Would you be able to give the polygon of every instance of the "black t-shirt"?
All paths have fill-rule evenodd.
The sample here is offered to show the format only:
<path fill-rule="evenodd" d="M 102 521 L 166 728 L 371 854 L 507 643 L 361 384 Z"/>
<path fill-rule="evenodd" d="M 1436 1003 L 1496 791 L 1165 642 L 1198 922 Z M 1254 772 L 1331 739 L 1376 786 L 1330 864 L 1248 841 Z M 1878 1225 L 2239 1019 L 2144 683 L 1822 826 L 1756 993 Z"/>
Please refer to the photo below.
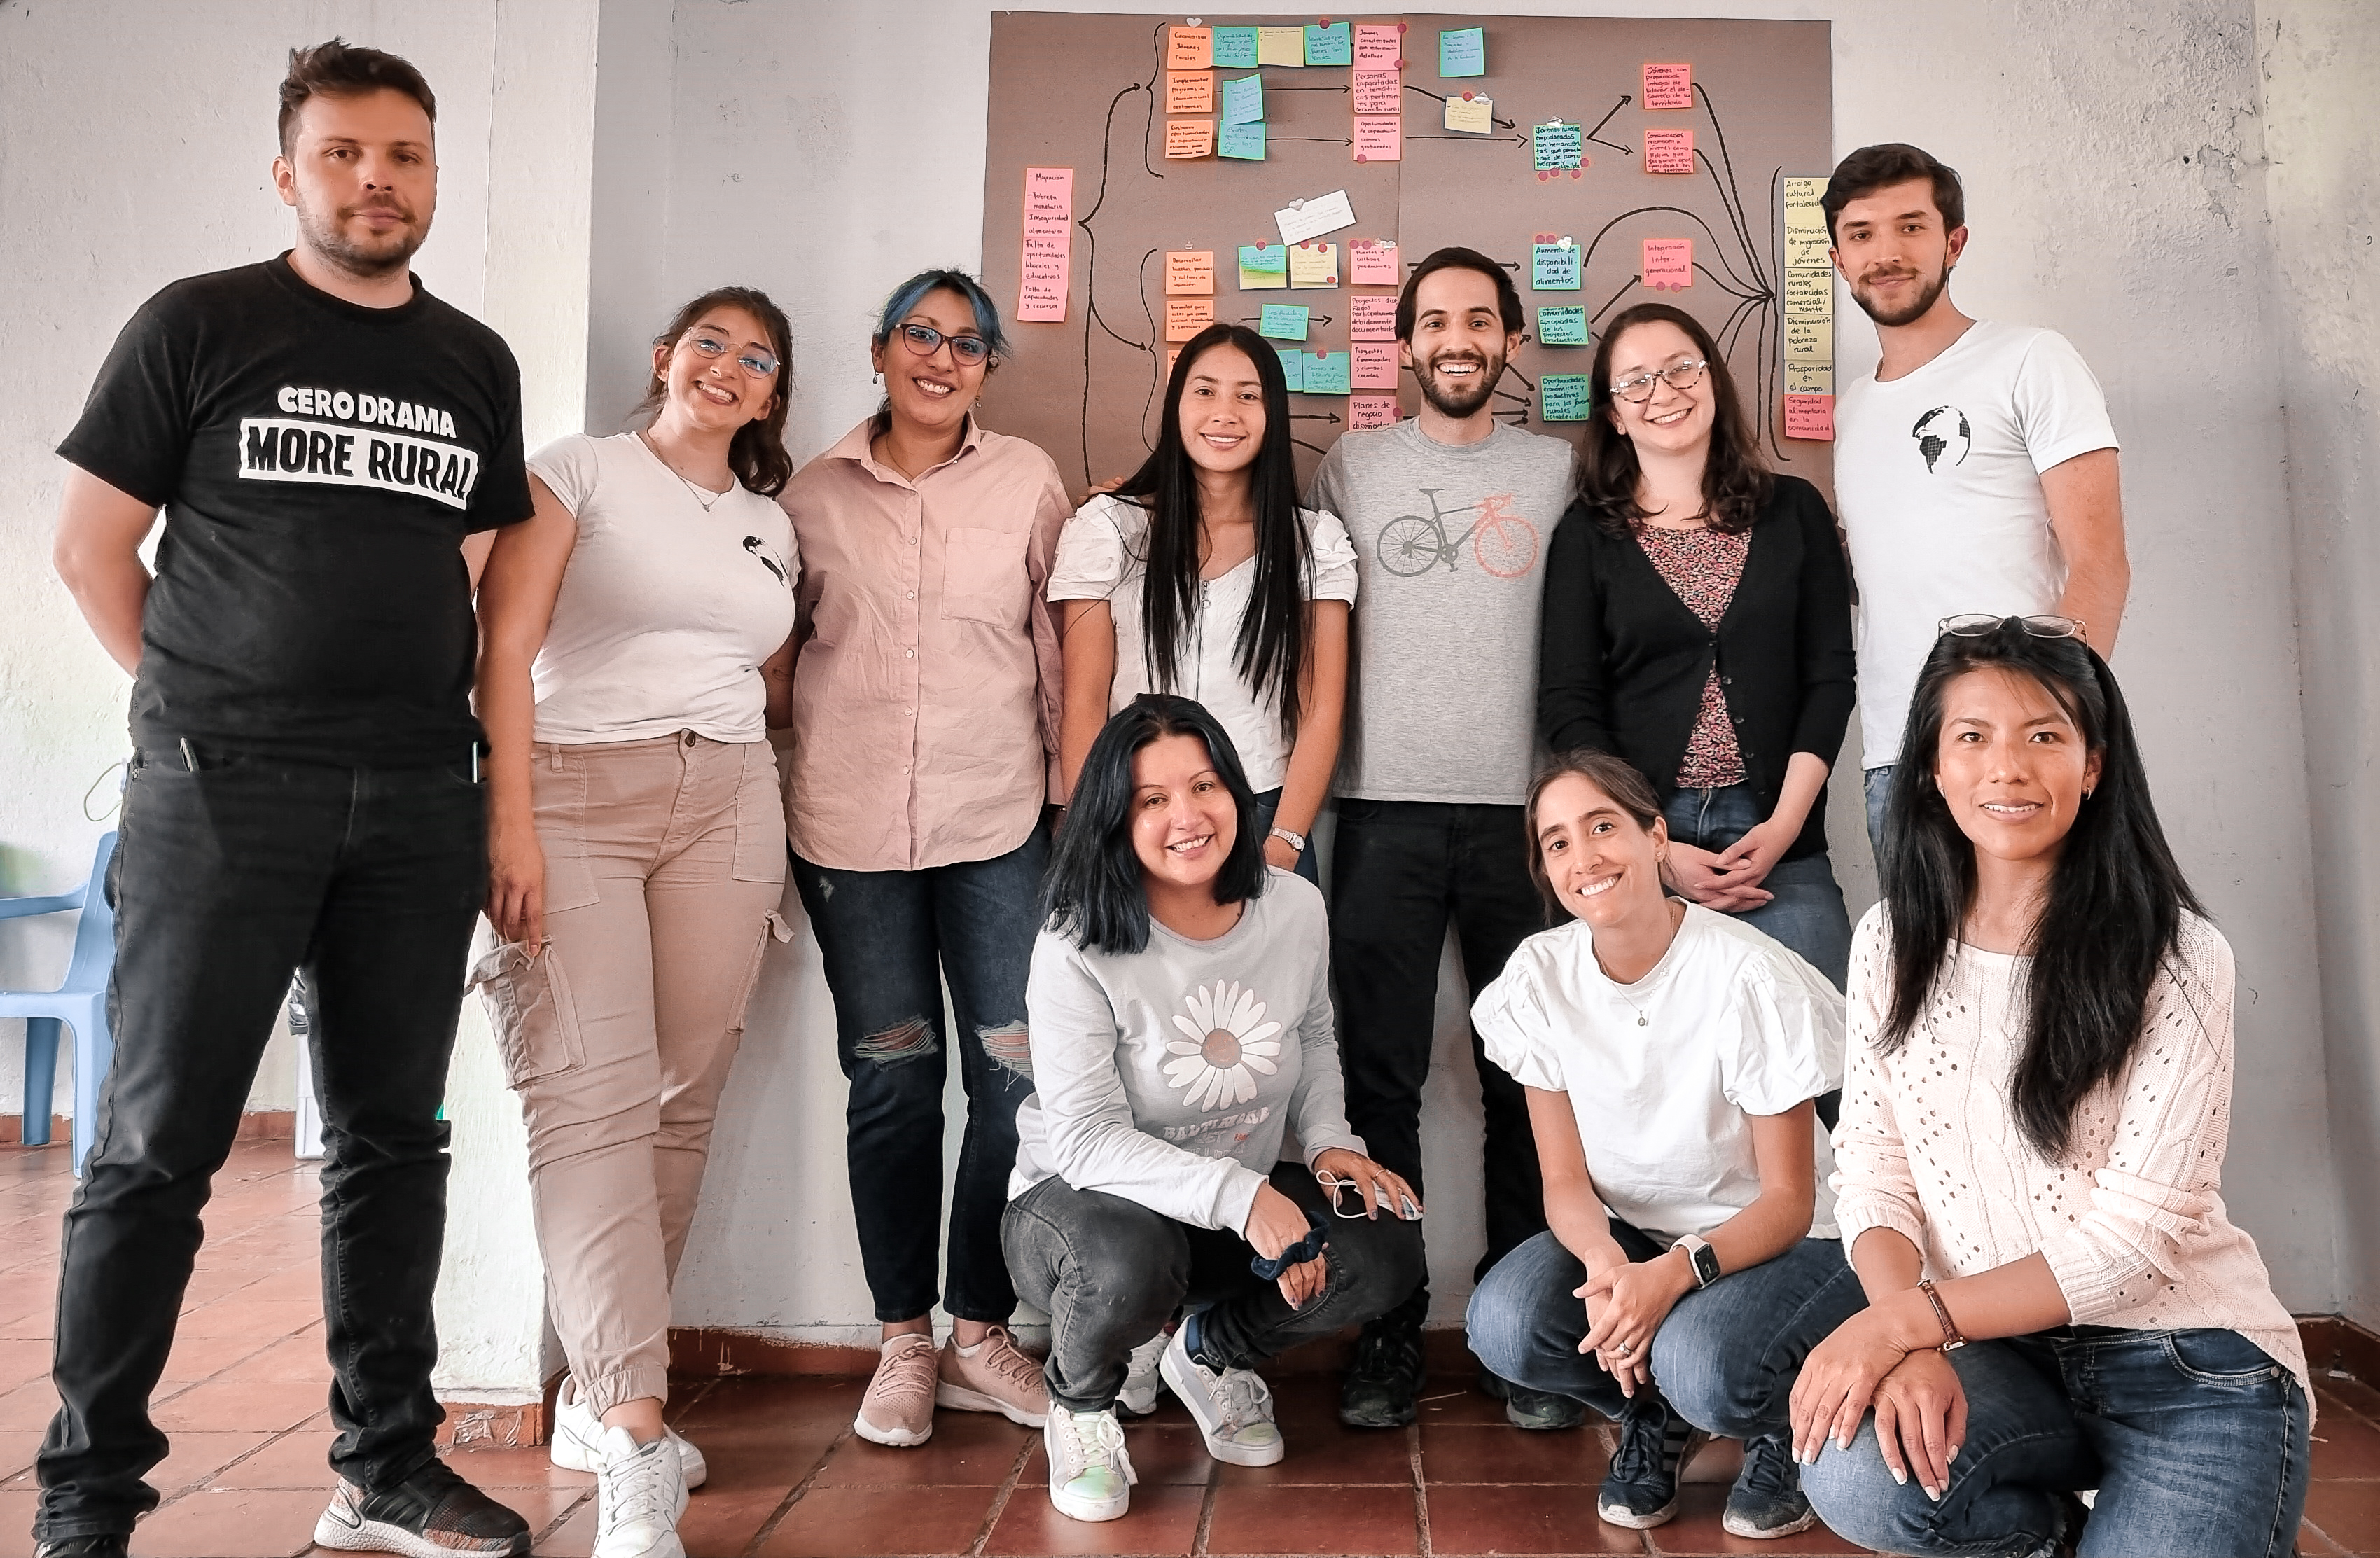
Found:
<path fill-rule="evenodd" d="M 171 751 L 180 738 L 300 761 L 391 768 L 460 761 L 481 734 L 468 704 L 476 637 L 461 542 L 467 534 L 525 519 L 533 509 L 523 460 L 518 367 L 501 336 L 420 288 L 401 308 L 367 309 L 327 295 L 300 280 L 284 257 L 176 283 L 148 300 L 121 333 L 60 456 L 113 486 L 165 509 L 129 723 L 136 747 Z"/>

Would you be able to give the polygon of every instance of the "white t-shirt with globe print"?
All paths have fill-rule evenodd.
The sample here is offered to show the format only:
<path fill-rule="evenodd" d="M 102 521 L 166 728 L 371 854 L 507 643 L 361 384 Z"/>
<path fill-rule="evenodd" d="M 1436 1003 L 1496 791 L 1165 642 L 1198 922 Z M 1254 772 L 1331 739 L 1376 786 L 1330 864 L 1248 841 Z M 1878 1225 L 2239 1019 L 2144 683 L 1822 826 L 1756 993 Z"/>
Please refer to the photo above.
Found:
<path fill-rule="evenodd" d="M 1089 951 L 1045 928 L 1034 944 L 1026 1000 L 1035 1092 L 1018 1108 L 1018 1160 L 1008 1188 L 1011 1199 L 1053 1175 L 1075 1188 L 1117 1194 L 1190 1226 L 1239 1231 L 1293 1128 L 1306 1163 L 1328 1148 L 1366 1149 L 1348 1128 L 1328 980 L 1328 928 L 1322 895 L 1304 879 L 1269 868 L 1267 891 L 1248 903 L 1233 929 L 1210 941 L 1193 941 L 1152 921 L 1147 950 L 1124 955 Z"/>

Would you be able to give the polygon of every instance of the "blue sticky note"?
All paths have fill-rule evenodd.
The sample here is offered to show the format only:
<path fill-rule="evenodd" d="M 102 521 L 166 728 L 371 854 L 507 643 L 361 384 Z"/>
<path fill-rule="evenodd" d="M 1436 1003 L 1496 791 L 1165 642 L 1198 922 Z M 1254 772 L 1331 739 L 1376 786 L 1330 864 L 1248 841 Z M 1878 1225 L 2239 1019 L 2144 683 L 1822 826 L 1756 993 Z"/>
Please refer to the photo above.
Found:
<path fill-rule="evenodd" d="M 1352 30 L 1350 22 L 1342 21 L 1325 26 L 1307 24 L 1305 29 L 1305 61 L 1307 67 L 1331 66 L 1353 66 Z"/>
<path fill-rule="evenodd" d="M 1212 61 L 1214 67 L 1223 69 L 1255 69 L 1258 65 L 1257 28 L 1252 26 L 1216 26 L 1211 32 Z"/>
<path fill-rule="evenodd" d="M 1589 346 L 1590 340 L 1586 312 L 1583 306 L 1539 307 L 1537 338 L 1540 345 L 1548 347 Z"/>
<path fill-rule="evenodd" d="M 1583 132 L 1580 124 L 1556 121 L 1534 126 L 1536 171 L 1551 171 L 1578 168 L 1582 165 Z"/>
<path fill-rule="evenodd" d="M 1581 286 L 1579 261 L 1581 251 L 1574 246 L 1566 247 L 1559 244 L 1535 244 L 1533 248 L 1532 286 L 1533 290 L 1579 289 Z"/>
<path fill-rule="evenodd" d="M 1221 120 L 1227 126 L 1254 123 L 1265 119 L 1261 74 L 1237 79 L 1228 79 L 1223 81 Z"/>
<path fill-rule="evenodd" d="M 1247 123 L 1227 123 L 1220 126 L 1217 150 L 1219 157 L 1246 160 L 1264 160 L 1266 153 L 1266 128 L 1262 120 Z"/>
<path fill-rule="evenodd" d="M 1304 354 L 1302 389 L 1306 395 L 1350 395 L 1351 358 L 1346 351 L 1320 354 Z"/>
<path fill-rule="evenodd" d="M 1446 79 L 1477 77 L 1485 75 L 1485 47 L 1484 28 L 1440 30 L 1439 76 Z"/>
<path fill-rule="evenodd" d="M 1287 248 L 1281 245 L 1269 243 L 1252 246 L 1240 246 L 1238 263 L 1240 270 L 1263 274 L 1278 274 L 1285 275 L 1287 271 Z"/>
<path fill-rule="evenodd" d="M 1305 354 L 1295 347 L 1277 347 L 1288 390 L 1303 391 L 1303 369 Z"/>
<path fill-rule="evenodd" d="M 1589 377 L 1584 374 L 1556 374 L 1540 376 L 1540 418 L 1546 421 L 1585 421 L 1590 418 Z"/>
<path fill-rule="evenodd" d="M 1307 338 L 1310 310 L 1305 306 L 1281 305 L 1265 305 L 1261 310 L 1259 335 L 1269 338 L 1302 342 Z"/>

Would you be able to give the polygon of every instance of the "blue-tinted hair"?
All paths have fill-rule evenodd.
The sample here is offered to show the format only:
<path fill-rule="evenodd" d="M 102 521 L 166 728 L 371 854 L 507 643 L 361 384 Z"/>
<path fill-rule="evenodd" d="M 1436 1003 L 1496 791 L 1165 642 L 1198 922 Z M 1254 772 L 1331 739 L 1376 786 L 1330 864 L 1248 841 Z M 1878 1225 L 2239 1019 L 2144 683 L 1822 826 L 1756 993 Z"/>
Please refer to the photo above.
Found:
<path fill-rule="evenodd" d="M 888 343 L 893 332 L 928 295 L 938 290 L 950 290 L 965 300 L 974 315 L 977 331 L 990 348 L 994 360 L 1007 356 L 1010 347 L 996 304 L 976 277 L 953 268 L 924 271 L 899 285 L 888 298 L 871 339 L 879 347 Z"/>

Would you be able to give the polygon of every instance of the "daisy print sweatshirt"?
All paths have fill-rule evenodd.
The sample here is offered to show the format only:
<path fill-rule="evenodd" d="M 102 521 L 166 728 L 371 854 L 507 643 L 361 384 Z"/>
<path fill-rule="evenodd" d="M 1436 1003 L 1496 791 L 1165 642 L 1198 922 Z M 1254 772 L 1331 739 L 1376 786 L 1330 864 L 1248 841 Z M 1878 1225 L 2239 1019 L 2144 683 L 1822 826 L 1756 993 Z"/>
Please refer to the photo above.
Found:
<path fill-rule="evenodd" d="M 1035 943 L 1026 997 L 1035 1091 L 1018 1110 L 1019 1151 L 1010 1198 L 1055 1174 L 1075 1188 L 1117 1194 L 1188 1225 L 1239 1232 L 1259 1188 L 1281 1157 L 1286 1131 L 1294 1130 L 1306 1164 L 1330 1147 L 1366 1150 L 1347 1125 L 1328 980 L 1328 931 L 1322 895 L 1308 882 L 1275 869 L 1232 930 L 1211 941 L 1191 941 L 1152 920 L 1147 950 L 1123 955 L 1091 951 L 1045 929 Z"/>

